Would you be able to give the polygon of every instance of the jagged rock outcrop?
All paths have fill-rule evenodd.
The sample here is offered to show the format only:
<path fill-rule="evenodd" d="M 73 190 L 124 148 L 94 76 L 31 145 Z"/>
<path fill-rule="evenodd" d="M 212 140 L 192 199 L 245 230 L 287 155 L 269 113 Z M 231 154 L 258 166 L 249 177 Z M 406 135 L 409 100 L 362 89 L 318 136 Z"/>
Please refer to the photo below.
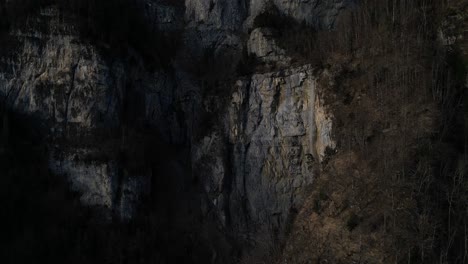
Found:
<path fill-rule="evenodd" d="M 331 29 L 342 10 L 352 5 L 352 0 L 313 1 L 295 0 L 250 0 L 235 1 L 219 0 L 185 0 L 185 16 L 187 23 L 185 30 L 185 38 L 190 44 L 188 53 L 198 60 L 207 53 L 214 54 L 214 58 L 236 63 L 241 55 L 246 36 L 251 30 L 249 46 L 258 51 L 268 52 L 267 49 L 272 49 L 281 57 L 267 56 L 264 60 L 279 59 L 283 64 L 288 65 L 288 57 L 274 44 L 267 44 L 272 42 L 271 33 L 266 29 L 256 29 L 254 23 L 257 16 L 271 13 L 272 9 L 278 11 L 277 15 L 283 15 L 317 28 Z M 260 52 L 259 56 L 266 56 Z"/>
<path fill-rule="evenodd" d="M 333 0 L 329 1 L 309 0 L 244 0 L 238 1 L 216 0 L 185 0 L 186 12 L 186 17 L 188 21 L 199 25 L 203 24 L 207 26 L 229 30 L 239 30 L 243 25 L 250 28 L 255 17 L 262 13 L 267 12 L 270 8 L 275 7 L 283 14 L 291 17 L 301 22 L 303 21 L 311 25 L 327 29 L 332 28 L 340 11 L 354 2 L 350 0 Z"/>
<path fill-rule="evenodd" d="M 203 24 L 216 28 L 228 30 L 235 30 L 240 28 L 247 14 L 248 7 L 246 1 L 213 0 L 185 0 L 186 14 L 186 20 L 196 24 L 194 25 Z"/>
<path fill-rule="evenodd" d="M 14 109 L 25 114 L 37 116 L 50 131 L 51 137 L 59 138 L 69 136 L 67 132 L 70 127 L 76 128 L 81 133 L 86 133 L 102 125 L 116 126 L 119 122 L 117 106 L 119 89 L 118 84 L 113 83 L 112 71 L 119 73 L 118 69 L 111 69 L 93 46 L 80 41 L 71 25 L 59 23 L 57 10 L 53 8 L 41 10 L 41 15 L 37 17 L 33 23 L 39 23 L 52 30 L 49 34 L 42 32 L 35 31 L 33 27 L 26 29 L 19 29 L 13 33 L 19 46 L 17 54 L 9 58 L 3 58 L 2 69 L 10 69 L 0 74 L 0 90 L 7 104 Z M 70 179 L 75 189 L 83 193 L 82 202 L 96 205 L 111 206 L 112 202 L 110 184 L 113 166 L 109 164 L 81 164 L 73 163 L 72 157 L 81 153 L 72 151 L 67 161 L 60 162 L 51 154 L 51 163 L 62 163 L 56 166 L 59 173 L 70 174 Z"/>
<path fill-rule="evenodd" d="M 251 26 L 256 16 L 265 12 L 272 8 L 276 8 L 281 14 L 289 16 L 300 22 L 304 22 L 317 28 L 330 29 L 332 28 L 341 10 L 353 4 L 354 1 L 350 0 L 332 0 L 328 1 L 312 0 L 250 0 L 249 16 L 246 22 L 247 28 Z"/>
<path fill-rule="evenodd" d="M 317 84 L 318 73 L 310 66 L 304 66 L 283 71 L 261 74 L 256 74 L 248 78 L 237 81 L 223 126 L 226 131 L 224 137 L 221 131 L 216 131 L 201 140 L 195 151 L 194 162 L 203 173 L 203 181 L 210 200 L 210 206 L 216 209 L 223 224 L 239 231 L 236 235 L 248 240 L 253 240 L 257 243 L 269 243 L 262 240 L 269 237 L 272 242 L 284 235 L 284 228 L 291 211 L 300 206 L 305 188 L 313 183 L 314 175 L 325 157 L 327 148 L 334 149 L 335 144 L 331 137 L 331 116 L 320 102 Z"/>
<path fill-rule="evenodd" d="M 63 253 L 70 262 L 206 263 L 308 262 L 388 262 L 440 260 L 445 263 L 456 261 L 467 239 L 456 231 L 465 221 L 464 184 L 465 156 L 462 123 L 468 122 L 463 106 L 463 82 L 468 86 L 467 1 L 449 3 L 408 1 L 366 2 L 341 17 L 341 11 L 354 6 L 354 0 L 159 0 L 99 1 L 57 1 L 0 2 L 0 35 L 0 115 L 0 160 L 8 185 L 21 186 L 14 193 L 3 187 L 9 214 L 16 218 L 15 203 L 20 200 L 23 219 L 45 214 L 31 230 L 20 220 L 6 237 L 15 253 L 42 237 L 58 244 L 33 250 L 42 259 L 55 254 L 56 248 L 73 250 Z M 38 174 L 25 190 L 36 202 L 23 201 L 22 187 Z M 39 229 L 52 218 L 58 218 L 43 231 Z M 433 44 L 436 33 L 444 49 Z M 443 18 L 440 25 L 430 23 L 436 18 Z M 27 155 L 11 166 L 13 160 Z"/>
<path fill-rule="evenodd" d="M 41 15 L 30 22 L 39 24 L 51 30 L 50 34 L 40 31 L 36 31 L 34 27 L 19 29 L 12 33 L 18 45 L 17 53 L 12 57 L 2 58 L 4 71 L 0 74 L 1 90 L 7 103 L 21 112 L 32 114 L 36 114 L 40 117 L 58 123 L 78 124 L 87 128 L 92 128 L 105 121 L 115 125 L 118 121 L 116 106 L 116 99 L 106 103 L 106 98 L 112 98 L 114 90 L 109 88 L 113 72 L 118 73 L 118 68 L 111 69 L 93 46 L 80 41 L 78 36 L 71 25 L 64 25 L 59 23 L 57 10 L 50 8 L 42 10 Z M 98 123 L 99 119 L 104 120 Z"/>
<path fill-rule="evenodd" d="M 125 122 L 123 114 L 127 107 L 125 102 L 131 97 L 135 99 L 131 111 L 138 111 L 139 119 L 152 124 L 159 124 L 169 119 L 171 124 L 161 129 L 161 135 L 180 138 L 179 125 L 174 118 L 175 112 L 168 113 L 172 98 L 171 81 L 167 74 L 142 72 L 126 71 L 124 61 L 117 58 L 111 63 L 101 53 L 97 47 L 81 39 L 78 30 L 69 22 L 60 21 L 58 10 L 52 7 L 41 10 L 40 15 L 29 21 L 29 26 L 10 32 L 17 46 L 13 55 L 2 57 L 0 77 L 0 92 L 7 106 L 20 113 L 36 117 L 49 138 L 51 147 L 50 160 L 51 168 L 55 173 L 67 175 L 74 190 L 82 193 L 82 201 L 86 204 L 102 206 L 126 218 L 131 216 L 141 194 L 146 192 L 143 187 L 151 175 L 146 173 L 123 176 L 119 166 L 118 157 L 123 140 L 116 138 Z M 142 80 L 134 94 L 128 94 L 126 90 L 133 77 Z M 41 27 L 48 31 L 37 31 Z"/>
<path fill-rule="evenodd" d="M 275 35 L 272 29 L 268 28 L 255 28 L 251 33 L 248 41 L 247 46 L 248 53 L 254 56 L 263 62 L 268 63 L 272 63 L 279 64 L 283 66 L 289 65 L 291 61 L 291 58 L 287 56 L 286 51 L 277 45 L 274 39 Z"/>
<path fill-rule="evenodd" d="M 158 202 L 169 206 L 183 204 L 189 212 L 194 211 L 218 225 L 206 227 L 210 234 L 220 232 L 231 242 L 242 250 L 267 238 L 266 248 L 283 236 L 292 211 L 300 207 L 305 189 L 314 182 L 315 173 L 335 145 L 332 135 L 332 115 L 320 99 L 317 81 L 322 73 L 311 66 L 290 66 L 291 57 L 276 44 L 274 32 L 267 28 L 256 28 L 247 36 L 253 17 L 265 11 L 267 4 L 261 1 L 185 0 L 185 8 L 162 1 L 145 1 L 144 16 L 155 32 L 181 32 L 181 46 L 178 53 L 163 67 L 155 69 L 145 66 L 144 58 L 131 48 L 125 56 L 106 57 L 107 43 L 96 43 L 83 39 L 72 18 L 64 18 L 55 7 L 45 8 L 31 18 L 26 27 L 13 30 L 10 34 L 16 45 L 13 54 L 0 56 L 0 94 L 8 107 L 17 112 L 36 117 L 45 132 L 49 149 L 49 163 L 51 171 L 68 177 L 72 189 L 78 191 L 84 204 L 101 207 L 110 215 L 129 220 L 135 214 L 141 198 L 148 195 L 158 196 L 155 184 L 169 182 L 174 185 L 166 189 L 176 192 Z M 273 1 L 278 9 L 285 14 L 314 25 L 330 28 L 338 12 L 344 7 L 345 1 Z M 240 77 L 235 72 L 243 48 L 261 61 L 278 65 L 283 70 Z M 224 67 L 214 67 L 210 73 L 223 75 L 206 77 L 214 86 L 229 87 L 218 94 L 207 95 L 207 87 L 193 69 L 211 65 L 192 65 L 207 58 L 208 63 L 215 62 Z M 156 159 L 146 160 L 147 155 L 160 151 L 164 157 L 156 167 Z M 148 143 L 155 139 L 163 143 L 155 146 L 169 146 L 177 150 L 155 149 Z M 204 113 L 217 123 L 211 127 L 203 123 Z M 221 245 L 212 245 L 214 260 Z M 220 103 L 225 97 L 230 97 L 227 105 Z"/>

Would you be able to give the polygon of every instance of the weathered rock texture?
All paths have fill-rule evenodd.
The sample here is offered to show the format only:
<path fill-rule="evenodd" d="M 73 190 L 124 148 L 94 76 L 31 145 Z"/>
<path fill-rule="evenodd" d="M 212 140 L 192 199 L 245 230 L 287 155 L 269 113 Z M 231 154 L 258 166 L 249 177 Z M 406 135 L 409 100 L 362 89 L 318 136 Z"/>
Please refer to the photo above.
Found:
<path fill-rule="evenodd" d="M 125 104 L 129 98 L 132 110 L 138 113 L 136 122 L 142 119 L 151 124 L 161 124 L 162 120 L 174 118 L 174 113 L 166 113 L 172 94 L 170 81 L 166 74 L 126 71 L 128 67 L 118 58 L 111 62 L 101 54 L 97 47 L 81 39 L 78 30 L 69 22 L 60 21 L 57 8 L 46 8 L 37 16 L 28 21 L 28 25 L 11 33 L 17 46 L 14 54 L 2 58 L 2 71 L 0 75 L 0 92 L 7 105 L 20 113 L 36 117 L 42 128 L 46 130 L 51 143 L 50 163 L 51 169 L 57 173 L 67 175 L 74 189 L 83 193 L 82 201 L 87 204 L 103 206 L 127 217 L 136 205 L 139 195 L 145 192 L 140 186 L 147 182 L 149 175 L 145 174 L 123 176 L 118 163 L 118 154 L 126 136 L 119 139 L 115 135 L 121 133 L 122 125 L 127 122 L 124 118 Z M 178 121 L 172 120 L 170 125 L 164 126 L 162 135 L 178 137 Z M 128 94 L 126 90 L 133 77 L 142 80 L 133 94 Z M 47 29 L 39 32 L 35 26 Z"/>
<path fill-rule="evenodd" d="M 278 46 L 275 42 L 274 37 L 274 33 L 271 29 L 267 28 L 255 28 L 251 33 L 247 45 L 247 49 L 250 54 L 256 57 L 263 62 L 268 63 L 276 63 L 285 66 L 290 64 L 291 58 L 286 55 L 286 51 Z"/>
<path fill-rule="evenodd" d="M 194 162 L 203 174 L 204 189 L 208 194 L 210 204 L 218 213 L 223 225 L 242 232 L 236 234 L 246 240 L 269 245 L 284 235 L 284 227 L 290 216 L 290 212 L 300 207 L 305 188 L 313 183 L 315 170 L 326 155 L 326 149 L 334 149 L 335 144 L 331 137 L 331 116 L 320 102 L 317 92 L 317 74 L 309 65 L 278 72 L 259 74 L 237 81 L 225 118 L 226 123 L 222 124 L 223 130 L 217 131 L 203 138 L 195 149 Z"/>
<path fill-rule="evenodd" d="M 205 24 L 208 26 L 230 30 L 238 29 L 242 24 L 245 18 L 247 9 L 247 5 L 245 1 L 214 0 L 185 0 L 186 12 L 186 17 L 188 21 L 198 24 Z"/>
<path fill-rule="evenodd" d="M 289 16 L 300 22 L 304 22 L 319 28 L 330 29 L 332 28 L 341 10 L 350 5 L 355 1 L 343 0 L 332 0 L 328 1 L 312 0 L 275 0 L 271 1 L 267 0 L 250 0 L 249 18 L 247 20 L 247 26 L 251 23 L 256 16 L 267 11 L 273 7 L 278 9 L 281 14 Z"/>
<path fill-rule="evenodd" d="M 51 171 L 68 177 L 72 189 L 78 191 L 84 204 L 101 207 L 105 211 L 122 219 L 132 219 L 143 196 L 156 195 L 162 204 L 188 206 L 187 211 L 201 211 L 201 217 L 210 218 L 208 222 L 219 224 L 202 228 L 218 230 L 242 249 L 252 244 L 270 244 L 283 236 L 292 211 L 300 207 L 305 189 L 314 181 L 315 172 L 335 145 L 332 135 L 332 117 L 319 95 L 317 81 L 321 73 L 310 66 L 289 66 L 289 55 L 275 44 L 273 30 L 266 28 L 253 29 L 248 39 L 247 32 L 255 16 L 265 11 L 269 4 L 263 1 L 185 0 L 185 8 L 162 1 L 145 1 L 145 17 L 153 31 L 172 32 L 184 29 L 180 51 L 165 68 L 151 69 L 134 50 L 129 49 L 126 58 L 105 56 L 106 44 L 91 42 L 82 38 L 71 18 L 63 18 L 55 7 L 45 8 L 29 19 L 25 27 L 15 29 L 9 33 L 15 44 L 14 52 L 0 57 L 0 95 L 10 109 L 36 118 L 47 136 Z M 330 28 L 346 1 L 272 1 L 283 14 L 316 26 Z M 205 65 L 186 66 L 207 57 L 214 61 L 222 61 L 229 74 L 214 84 L 227 89 L 212 95 L 193 70 Z M 244 47 L 259 60 L 281 66 L 282 70 L 245 76 L 235 76 L 235 68 Z M 147 156 L 153 152 L 163 153 L 157 166 Z M 155 146 L 172 149 L 155 149 L 148 143 L 147 138 L 163 143 Z M 213 261 L 217 261 L 217 252 L 222 245 L 213 245 Z M 169 182 L 172 186 L 155 188 L 155 184 Z M 205 125 L 204 119 L 214 120 L 215 125 Z M 154 193 L 160 190 L 167 192 L 167 197 Z M 262 242 L 266 237 L 271 242 Z"/>

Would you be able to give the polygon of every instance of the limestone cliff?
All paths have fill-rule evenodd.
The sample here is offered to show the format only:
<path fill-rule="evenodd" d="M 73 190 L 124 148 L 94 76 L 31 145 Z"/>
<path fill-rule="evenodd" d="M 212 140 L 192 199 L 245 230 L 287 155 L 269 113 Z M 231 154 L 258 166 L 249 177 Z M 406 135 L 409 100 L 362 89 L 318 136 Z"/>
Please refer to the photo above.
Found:
<path fill-rule="evenodd" d="M 69 180 L 71 189 L 80 192 L 82 203 L 101 208 L 109 217 L 115 215 L 122 219 L 131 220 L 143 198 L 158 190 L 150 188 L 158 179 L 172 174 L 177 185 L 185 185 L 197 178 L 198 185 L 186 187 L 195 189 L 201 186 L 203 193 L 178 199 L 197 199 L 204 218 L 213 211 L 220 224 L 217 230 L 249 245 L 260 244 L 265 237 L 280 239 L 291 212 L 302 205 L 304 188 L 313 183 L 314 171 L 325 158 L 327 150 L 336 147 L 332 135 L 332 117 L 318 94 L 317 80 L 321 71 L 308 65 L 290 67 L 285 51 L 276 46 L 268 28 L 254 29 L 247 39 L 249 24 L 255 16 L 266 10 L 267 4 L 254 1 L 186 1 L 182 9 L 179 4 L 165 1 L 141 1 L 145 20 L 152 32 L 172 32 L 183 29 L 180 51 L 165 68 L 153 69 L 147 66 L 139 52 L 128 48 L 125 54 L 109 55 L 107 43 L 95 43 L 84 38 L 76 22 L 80 18 L 68 15 L 55 6 L 45 6 L 29 15 L 25 24 L 11 29 L 8 34 L 15 47 L 1 58 L 0 93 L 7 107 L 13 111 L 35 117 L 47 141 L 49 166 L 53 173 L 64 176 Z M 282 64 L 283 70 L 237 77 L 233 80 L 220 80 L 226 89 L 220 93 L 206 96 L 207 89 L 187 64 L 204 58 L 207 51 L 214 50 L 210 55 L 213 61 L 229 52 L 240 57 L 244 48 L 259 59 Z M 290 3 L 280 1 L 274 3 L 278 9 L 300 20 L 309 17 L 312 24 L 322 23 L 329 28 L 343 4 L 320 4 L 313 2 Z M 183 153 L 189 153 L 188 161 L 183 157 L 174 158 L 163 172 L 151 165 L 152 160 L 145 157 L 146 147 L 140 147 L 138 137 L 149 138 L 144 126 L 154 138 L 165 146 L 177 145 Z M 202 127 L 207 114 L 221 121 L 213 126 Z M 216 100 L 226 101 L 226 105 L 207 105 Z M 187 52 L 192 53 L 194 61 L 188 61 Z"/>
<path fill-rule="evenodd" d="M 355 10 L 358 2 L 345 0 L 188 0 L 182 1 L 140 0 L 132 2 L 137 8 L 118 12 L 135 12 L 136 22 L 127 26 L 129 19 L 114 18 L 118 26 L 95 28 L 111 32 L 93 32 L 93 25 L 99 18 L 83 15 L 84 8 L 67 11 L 60 3 L 48 2 L 24 15 L 24 23 L 12 23 L 0 40 L 10 45 L 0 56 L 0 101 L 12 113 L 29 117 L 31 127 L 39 133 L 46 150 L 47 165 L 51 173 L 67 179 L 67 187 L 78 193 L 81 204 L 101 212 L 90 217 L 104 225 L 120 224 L 130 226 L 130 231 L 144 237 L 132 223 L 145 223 L 155 230 L 155 245 L 168 252 L 156 261 L 171 264 L 178 254 L 185 255 L 177 261 L 197 263 L 235 263 L 253 256 L 263 259 L 271 255 L 286 263 L 305 263 L 309 260 L 356 261 L 361 257 L 352 243 L 357 243 L 354 221 L 370 218 L 378 231 L 386 217 L 361 208 L 362 204 L 374 208 L 378 191 L 406 201 L 416 196 L 411 186 L 396 194 L 380 185 L 374 175 L 386 175 L 386 180 L 419 166 L 406 162 L 412 154 L 425 151 L 417 147 L 400 150 L 404 145 L 432 141 L 439 113 L 429 94 L 416 89 L 426 85 L 428 66 L 422 60 L 429 48 L 418 42 L 431 34 L 408 33 L 415 42 L 395 36 L 417 20 L 408 18 L 398 25 L 389 3 L 382 8 L 384 27 L 372 7 L 345 17 L 345 11 Z M 311 250 L 319 239 L 313 235 L 331 237 L 336 258 L 296 253 L 301 249 Z M 315 36 L 306 43 L 312 51 L 302 58 L 282 40 L 288 37 L 298 42 L 309 36 Z M 445 24 L 439 31 L 442 42 L 452 48 L 462 38 Z M 372 249 L 364 254 L 367 260 L 379 257 L 381 262 L 390 260 L 380 245 L 374 246 L 374 241 L 367 244 Z M 144 36 L 134 41 L 129 38 L 134 27 L 144 27 Z M 272 18 L 291 23 L 279 26 L 257 21 Z M 347 244 L 340 250 L 335 242 L 341 237 L 348 236 Z M 351 221 L 349 231 L 336 230 L 333 225 L 346 226 Z M 377 231 L 369 231 L 363 237 L 373 240 Z M 408 55 L 418 43 L 422 51 Z M 372 186 L 364 191 L 360 189 L 362 181 Z M 400 94 L 419 98 L 410 102 Z M 419 209 L 408 205 L 408 215 Z M 328 193 L 324 191 L 331 183 L 336 184 Z M 319 230 L 302 233 L 299 228 Z M 388 59 L 395 67 L 384 65 Z M 348 30 L 345 23 L 355 23 Z M 364 151 L 376 150 L 376 155 Z"/>

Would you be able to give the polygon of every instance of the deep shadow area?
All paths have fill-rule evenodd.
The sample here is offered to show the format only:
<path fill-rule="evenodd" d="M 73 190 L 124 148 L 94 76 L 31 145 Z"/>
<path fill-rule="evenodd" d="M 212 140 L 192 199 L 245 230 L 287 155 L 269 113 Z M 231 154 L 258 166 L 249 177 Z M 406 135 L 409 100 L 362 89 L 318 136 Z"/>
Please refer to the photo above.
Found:
<path fill-rule="evenodd" d="M 184 186 L 171 164 L 181 153 L 176 146 L 171 146 L 153 139 L 145 141 L 145 147 L 138 143 L 138 152 L 145 156 L 144 160 L 153 172 L 151 192 L 144 200 L 136 216 L 130 222 L 123 222 L 116 218 L 109 218 L 105 216 L 106 209 L 86 206 L 80 203 L 80 194 L 71 191 L 65 175 L 53 175 L 48 168 L 48 151 L 45 138 L 37 119 L 3 110 L 0 128 L 0 166 L 1 176 L 0 195 L 2 203 L 1 217 L 3 222 L 1 257 L 3 263 L 201 263 L 209 260 L 211 253 L 208 249 L 209 242 L 204 238 L 201 230 L 203 223 L 198 209 L 196 188 L 189 182 Z M 132 165 L 131 152 L 123 154 L 122 167 L 130 171 Z"/>

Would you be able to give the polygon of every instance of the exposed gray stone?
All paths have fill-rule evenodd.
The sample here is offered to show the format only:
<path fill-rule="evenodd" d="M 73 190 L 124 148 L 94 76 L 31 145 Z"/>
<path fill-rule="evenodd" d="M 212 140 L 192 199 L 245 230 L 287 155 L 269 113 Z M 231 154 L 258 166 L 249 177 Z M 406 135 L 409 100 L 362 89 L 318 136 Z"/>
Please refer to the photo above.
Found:
<path fill-rule="evenodd" d="M 122 122 L 121 118 L 122 104 L 126 82 L 131 78 L 135 78 L 134 73 L 126 72 L 124 62 L 118 60 L 110 65 L 95 47 L 83 41 L 74 26 L 60 19 L 57 9 L 51 7 L 41 10 L 40 15 L 33 18 L 37 26 L 41 25 L 47 28 L 47 33 L 30 28 L 14 30 L 11 34 L 17 41 L 16 54 L 12 57 L 3 57 L 1 62 L 2 68 L 0 75 L 0 96 L 12 110 L 31 116 L 35 116 L 42 125 L 48 127 L 50 140 L 54 150 L 49 157 L 51 168 L 55 173 L 66 175 L 71 183 L 72 189 L 81 193 L 81 200 L 84 204 L 100 206 L 120 215 L 124 219 L 128 219 L 134 212 L 141 194 L 147 192 L 143 187 L 151 175 L 120 175 L 116 156 L 120 142 L 97 141 L 93 139 L 97 133 L 118 128 Z M 145 119 L 151 124 L 160 124 L 168 119 L 171 126 L 163 126 L 160 135 L 167 139 L 173 136 L 182 138 L 178 123 L 174 118 L 172 91 L 173 83 L 170 77 L 161 72 L 147 73 L 139 73 L 140 85 L 137 90 L 141 91 L 144 102 L 141 119 Z M 95 156 L 106 157 L 107 161 L 89 159 L 90 154 Z M 116 145 L 108 148 L 107 143 Z"/>
<path fill-rule="evenodd" d="M 317 92 L 316 76 L 311 66 L 304 66 L 283 71 L 263 74 L 257 74 L 237 82 L 228 110 L 225 126 L 227 139 L 225 139 L 216 132 L 204 138 L 196 145 L 194 153 L 194 162 L 203 172 L 206 191 L 211 194 L 213 204 L 222 217 L 231 216 L 224 221 L 240 232 L 236 235 L 250 237 L 256 240 L 264 236 L 273 237 L 281 235 L 291 209 L 300 206 L 304 189 L 314 181 L 313 159 L 320 162 L 325 158 L 325 148 L 335 149 L 335 144 L 331 137 L 332 117 L 320 102 Z M 232 147 L 225 148 L 227 140 Z M 217 203 L 220 198 L 224 199 L 222 204 Z"/>
<path fill-rule="evenodd" d="M 276 43 L 274 39 L 274 33 L 271 29 L 267 28 L 256 28 L 251 32 L 250 37 L 247 44 L 247 49 L 249 53 L 255 56 L 260 60 L 267 63 L 276 63 L 282 65 L 287 65 L 291 62 L 291 58 L 287 56 L 285 50 L 280 48 Z"/>
<path fill-rule="evenodd" d="M 256 16 L 267 11 L 272 5 L 276 7 L 280 13 L 291 17 L 295 19 L 299 22 L 305 22 L 310 25 L 320 28 L 327 29 L 332 29 L 340 12 L 344 8 L 352 5 L 354 1 L 352 0 L 328 0 L 324 1 L 318 0 L 250 0 L 249 16 L 246 20 L 245 26 L 250 29 L 253 25 L 253 22 Z"/>
<path fill-rule="evenodd" d="M 119 163 L 118 152 L 126 150 L 126 121 L 154 127 L 155 137 L 167 144 L 176 146 L 190 155 L 175 158 L 162 166 L 172 173 L 165 177 L 174 177 L 175 187 L 190 189 L 195 177 L 200 187 L 192 198 L 202 215 L 217 223 L 216 228 L 243 241 L 258 243 L 265 237 L 274 238 L 282 235 L 291 210 L 300 206 L 305 188 L 313 182 L 316 170 L 326 157 L 328 148 L 336 148 L 332 136 L 332 116 L 318 95 L 317 79 L 321 76 L 310 66 L 289 66 L 291 59 L 285 51 L 276 45 L 274 32 L 266 28 L 255 28 L 248 37 L 242 26 L 264 11 L 266 3 L 262 1 L 185 0 L 185 13 L 180 7 L 166 4 L 162 1 L 145 1 L 145 15 L 154 30 L 171 32 L 184 29 L 181 51 L 171 62 L 171 69 L 145 69 L 141 58 L 129 51 L 134 63 L 130 67 L 125 59 L 113 58 L 112 63 L 106 60 L 98 48 L 81 39 L 73 23 L 61 20 L 57 9 L 49 8 L 42 10 L 40 15 L 33 18 L 45 31 L 32 27 L 11 32 L 18 43 L 15 57 L 1 57 L 0 94 L 14 111 L 36 116 L 49 130 L 50 166 L 53 171 L 68 176 L 72 189 L 81 193 L 81 201 L 86 204 L 100 206 L 124 219 L 131 219 L 142 196 L 149 192 L 151 170 L 136 173 L 125 170 Z M 278 1 L 273 1 L 280 11 L 299 20 L 306 19 L 308 23 L 331 28 L 337 13 L 344 6 L 343 1 Z M 238 79 L 233 88 L 228 81 L 219 85 L 227 89 L 218 88 L 220 94 L 211 94 L 183 63 L 194 63 L 207 56 L 214 60 L 223 62 L 213 72 L 232 74 L 219 79 Z M 282 71 L 258 74 L 242 78 L 233 75 L 243 47 L 263 62 L 281 65 Z M 124 101 L 131 96 L 140 100 L 128 101 L 135 112 L 128 121 L 122 116 Z M 97 134 L 107 130 L 124 135 L 115 143 L 111 137 L 96 141 Z M 201 121 L 205 111 L 216 124 L 209 126 Z M 132 95 L 125 94 L 128 83 L 132 83 Z M 191 166 L 190 174 L 182 168 L 184 162 Z M 176 192 L 168 199 L 179 199 Z"/>
<path fill-rule="evenodd" d="M 216 28 L 220 28 L 228 30 L 235 30 L 240 28 L 246 16 L 247 8 L 245 1 L 217 0 L 185 0 L 186 14 L 186 18 L 189 22 L 197 24 L 205 24 Z"/>

